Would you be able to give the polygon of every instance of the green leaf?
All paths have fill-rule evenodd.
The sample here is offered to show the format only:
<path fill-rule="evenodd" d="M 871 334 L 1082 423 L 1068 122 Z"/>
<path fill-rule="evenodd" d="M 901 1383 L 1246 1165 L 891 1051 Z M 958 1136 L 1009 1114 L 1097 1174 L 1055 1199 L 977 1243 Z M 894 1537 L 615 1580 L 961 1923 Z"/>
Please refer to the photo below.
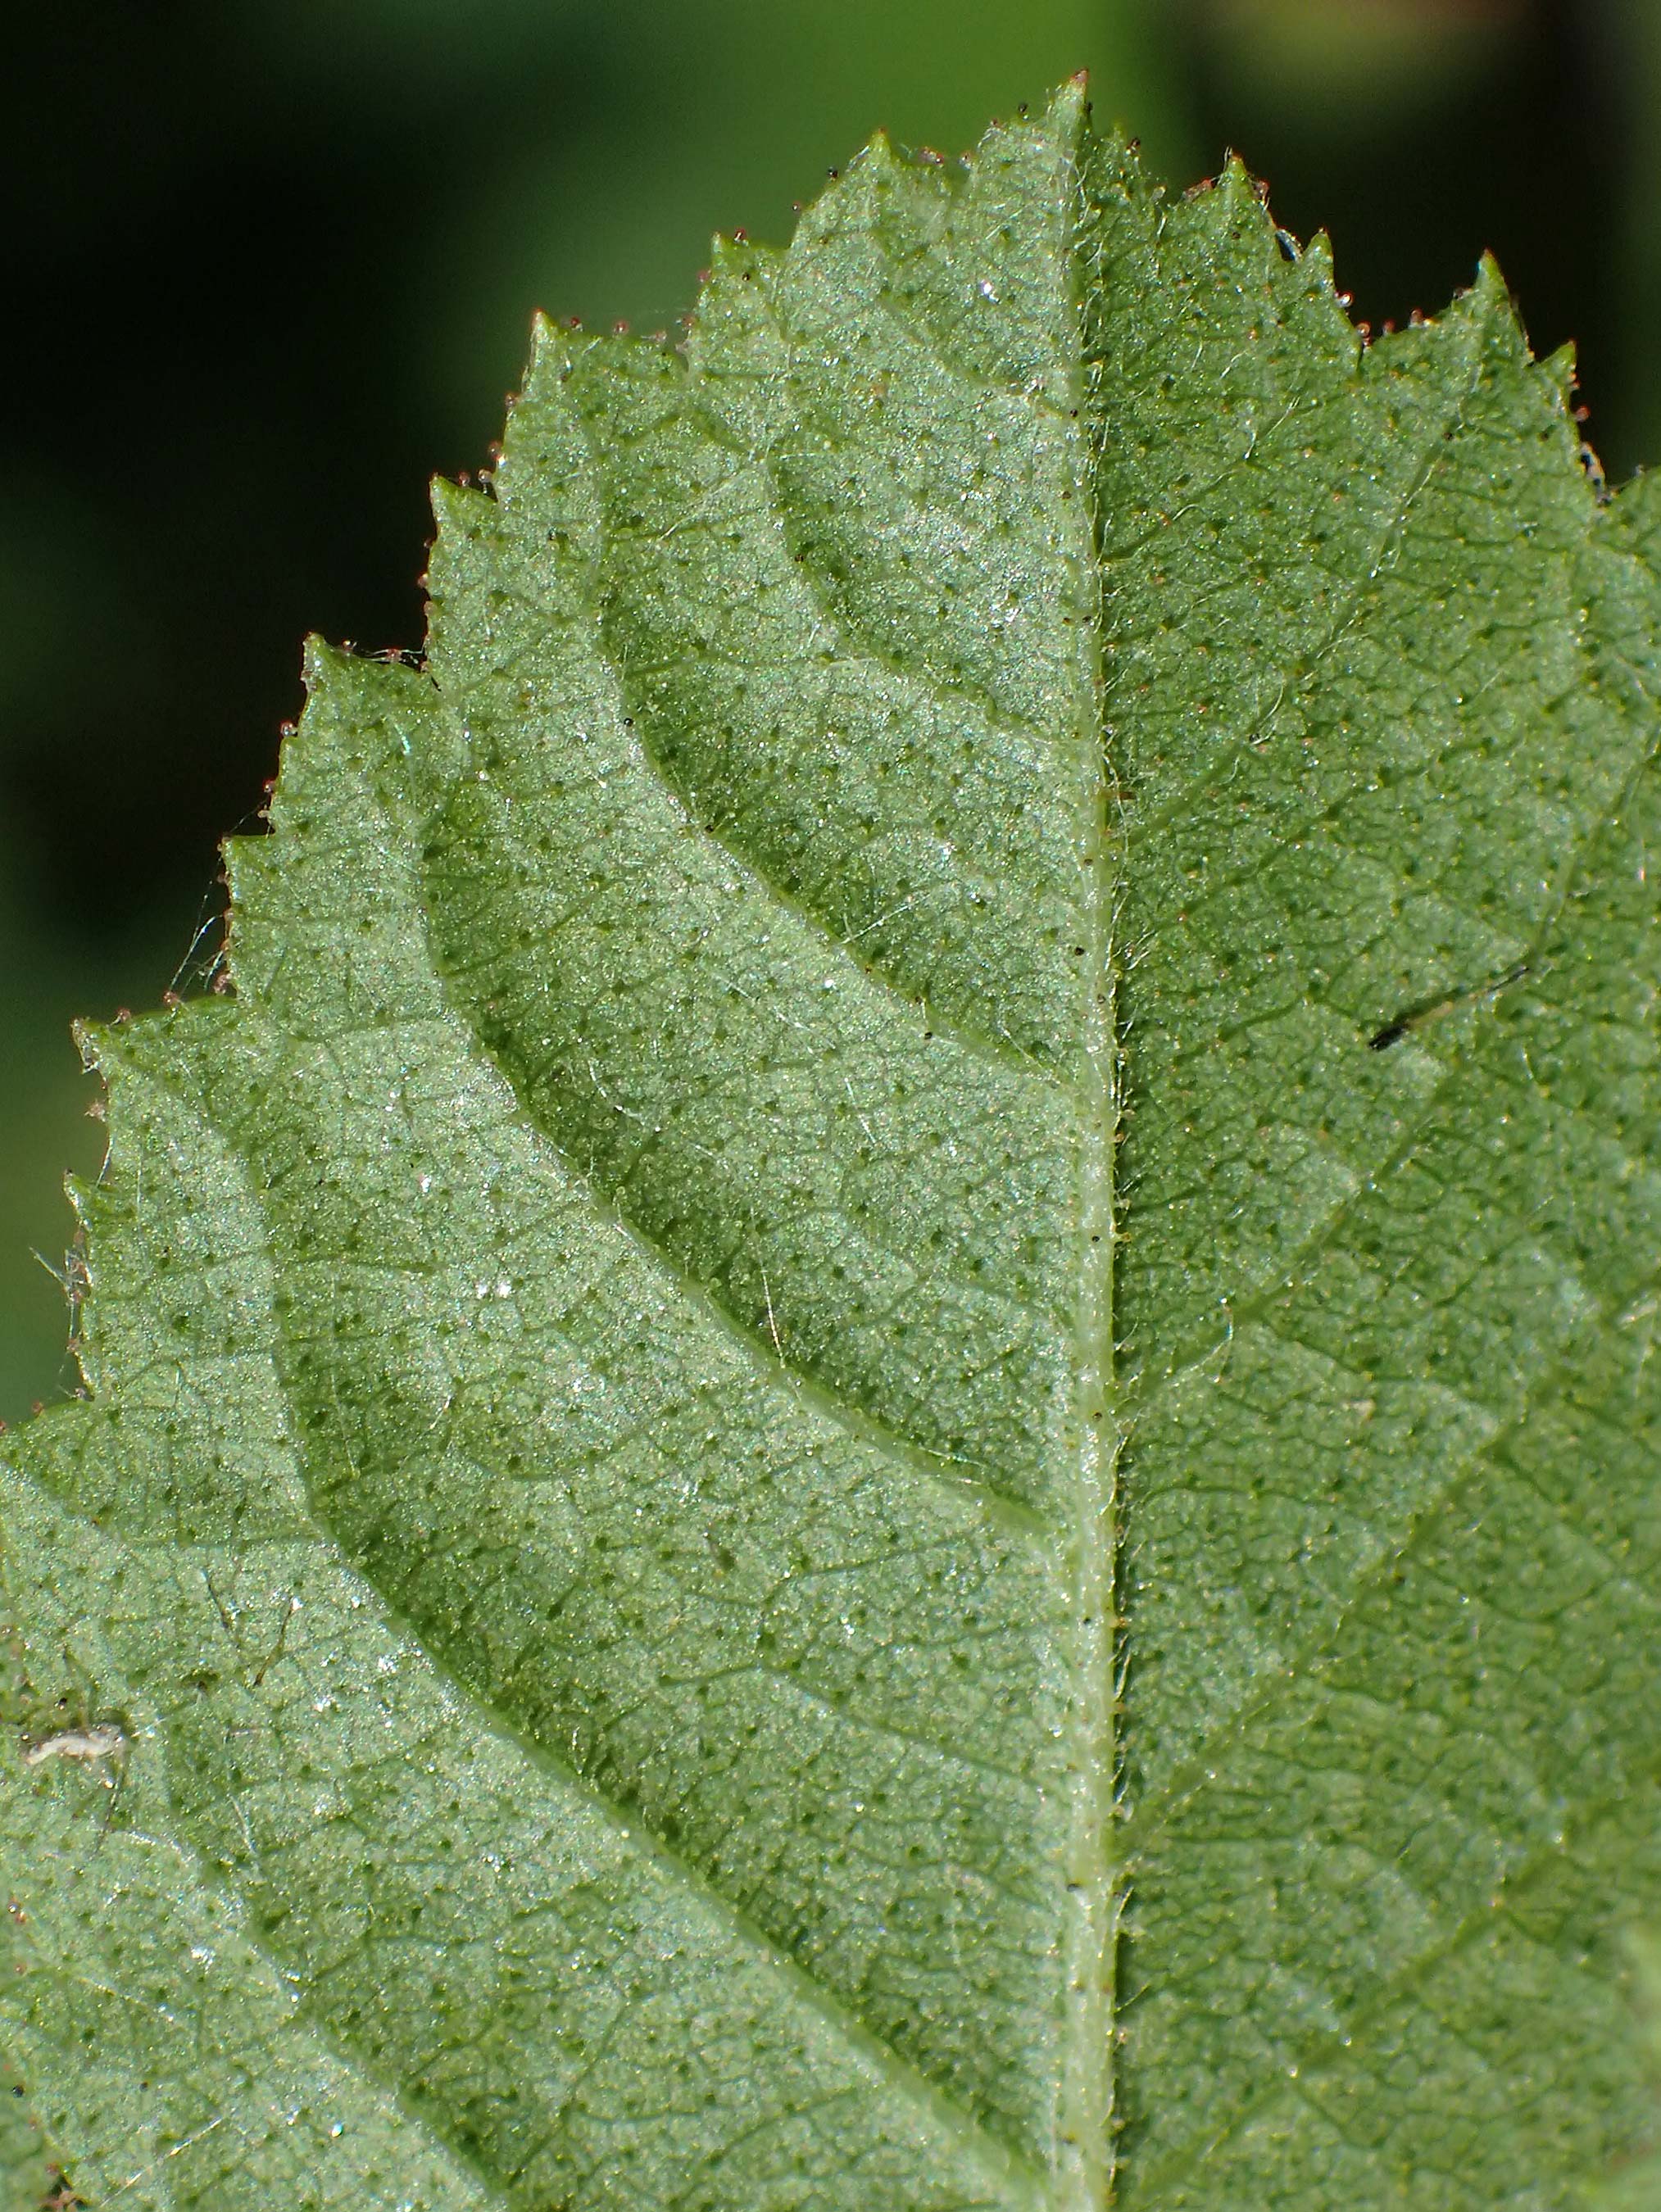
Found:
<path fill-rule="evenodd" d="M 87 1219 L 86 1395 L 8 1442 L 3 2035 L 40 2127 L 88 2204 L 1074 2211 L 1126 2208 L 1565 2205 L 1646 2136 L 1653 2112 L 1622 1981 L 1623 1929 L 1658 1911 L 1658 1064 L 1657 495 L 1603 495 L 1576 448 L 1563 362 L 1533 363 L 1493 270 L 1440 321 L 1364 346 L 1334 292 L 1325 251 L 1279 236 L 1242 171 L 1171 204 L 1087 125 L 1076 86 L 1042 118 L 992 132 L 962 178 L 873 144 L 776 253 L 722 243 L 684 350 L 544 329 L 490 486 L 440 489 L 424 667 L 314 652 L 266 836 L 231 844 L 233 991 L 98 1036 L 112 1144 Z"/>

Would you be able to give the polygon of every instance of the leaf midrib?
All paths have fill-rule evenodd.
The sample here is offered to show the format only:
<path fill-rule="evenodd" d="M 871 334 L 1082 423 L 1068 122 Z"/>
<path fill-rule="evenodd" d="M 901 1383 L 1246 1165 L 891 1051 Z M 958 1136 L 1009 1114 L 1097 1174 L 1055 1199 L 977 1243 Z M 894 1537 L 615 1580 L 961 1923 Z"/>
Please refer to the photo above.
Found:
<path fill-rule="evenodd" d="M 1069 2021 L 1062 2088 L 1062 2207 L 1070 2197 L 1080 2212 L 1093 2212 L 1110 2200 L 1113 2190 L 1117 1926 L 1123 1896 L 1116 1838 L 1121 1808 L 1116 1702 L 1123 1595 L 1117 1470 L 1123 1428 L 1117 1397 L 1114 1261 L 1118 1234 L 1116 1175 L 1120 1104 L 1120 1046 L 1116 1005 L 1118 870 L 1109 866 L 1118 789 L 1108 754 L 1105 585 L 1088 406 L 1090 371 L 1079 214 L 1083 185 L 1075 167 L 1066 213 L 1074 337 L 1069 353 L 1075 479 L 1074 525 L 1085 525 L 1081 561 L 1096 602 L 1086 635 L 1088 715 L 1074 733 L 1088 769 L 1081 797 L 1080 862 L 1087 890 L 1084 929 L 1086 1005 L 1079 1183 L 1080 1297 L 1074 1346 L 1078 1427 L 1073 1607 L 1078 1639 L 1074 1694 L 1081 1705 L 1074 1846 L 1088 1868 L 1090 1911 L 1074 1924 L 1066 1968 Z M 1069 1896 L 1076 1875 L 1069 1850 Z"/>

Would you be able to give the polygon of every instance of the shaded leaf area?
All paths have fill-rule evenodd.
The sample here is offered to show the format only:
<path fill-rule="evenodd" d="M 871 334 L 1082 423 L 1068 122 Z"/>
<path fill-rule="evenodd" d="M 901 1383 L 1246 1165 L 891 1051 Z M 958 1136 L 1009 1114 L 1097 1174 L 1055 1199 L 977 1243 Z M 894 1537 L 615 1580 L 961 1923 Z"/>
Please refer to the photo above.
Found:
<path fill-rule="evenodd" d="M 1558 2203 L 1642 2120 L 1612 1937 L 1661 1880 L 1656 1577 L 1661 1373 L 1650 1363 L 1661 1250 L 1655 887 L 1656 493 L 1642 481 L 1606 509 L 1578 465 L 1561 362 L 1533 365 L 1493 270 L 1439 323 L 1361 347 L 1334 299 L 1323 248 L 1289 261 L 1241 174 L 1170 210 L 1108 158 L 1095 250 L 1110 747 L 1126 783 L 1126 1022 L 1134 1070 L 1117 1323 L 1130 1351 L 1129 1827 L 1135 1876 L 1125 2027 L 1128 2203 Z M 1439 1007 L 1382 1052 L 1366 1046 L 1401 1009 Z"/>
<path fill-rule="evenodd" d="M 1661 2116 L 1652 2102 L 1649 2128 L 1587 2194 L 1586 2202 L 1599 2212 L 1650 2212 L 1661 2199 L 1661 2148 L 1658 2148 Z M 1661 1952 L 1653 1927 L 1643 1926 L 1629 1929 L 1627 1948 L 1635 1987 L 1634 2029 L 1647 2064 L 1652 2093 L 1661 2085 Z"/>
<path fill-rule="evenodd" d="M 0 2065 L 0 2203 L 7 2212 L 34 2212 L 58 2191 L 59 2179 L 50 2160 L 47 2148 L 35 2117 L 29 2107 L 27 2089 L 9 2065 Z"/>
<path fill-rule="evenodd" d="M 87 1218 L 88 1395 L 9 1442 L 5 2036 L 44 2135 L 92 2203 L 1065 2209 L 1104 2203 L 1117 2122 L 1125 2205 L 1567 2204 L 1652 2118 L 1620 1986 L 1618 1932 L 1661 1888 L 1654 1633 L 1656 1227 L 1652 507 L 1645 485 L 1602 507 L 1577 459 L 1558 364 L 1532 364 L 1492 273 L 1439 324 L 1361 349 L 1317 246 L 1298 256 L 1238 174 L 1176 206 L 1086 134 L 1075 88 L 1043 121 L 992 134 L 960 180 L 873 148 L 777 253 L 721 247 L 686 352 L 544 331 L 490 493 L 441 489 L 424 671 L 317 652 L 265 837 L 230 847 L 234 991 L 100 1036 L 113 1146 Z"/>

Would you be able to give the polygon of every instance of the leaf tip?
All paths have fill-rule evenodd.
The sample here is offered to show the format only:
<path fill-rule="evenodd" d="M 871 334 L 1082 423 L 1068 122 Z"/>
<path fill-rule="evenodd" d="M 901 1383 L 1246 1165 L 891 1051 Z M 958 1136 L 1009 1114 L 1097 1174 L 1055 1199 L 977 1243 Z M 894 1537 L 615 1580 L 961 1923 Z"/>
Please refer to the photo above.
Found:
<path fill-rule="evenodd" d="M 1495 326 L 1515 332 L 1526 349 L 1526 339 L 1518 306 L 1493 252 L 1485 250 L 1479 259 L 1474 282 L 1466 297 L 1471 307 L 1483 320 L 1491 320 Z"/>
<path fill-rule="evenodd" d="M 1081 130 L 1090 113 L 1090 76 L 1087 69 L 1080 69 L 1060 85 L 1050 97 L 1044 115 L 1044 124 L 1059 136 L 1073 135 Z"/>
<path fill-rule="evenodd" d="M 321 679 L 332 661 L 344 657 L 343 653 L 319 632 L 307 635 L 302 644 L 301 680 L 308 691 Z"/>

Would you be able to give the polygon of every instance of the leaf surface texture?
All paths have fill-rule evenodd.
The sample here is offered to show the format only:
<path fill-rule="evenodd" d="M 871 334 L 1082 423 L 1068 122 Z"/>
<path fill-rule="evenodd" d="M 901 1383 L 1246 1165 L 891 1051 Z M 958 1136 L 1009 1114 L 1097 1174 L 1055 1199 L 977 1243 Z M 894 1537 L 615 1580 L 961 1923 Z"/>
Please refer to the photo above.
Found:
<path fill-rule="evenodd" d="M 1493 270 L 1441 320 L 1363 346 L 1314 247 L 1281 239 L 1241 172 L 1172 204 L 1089 129 L 1076 87 L 947 177 L 874 144 L 776 252 L 722 244 L 684 350 L 544 329 L 490 489 L 441 486 L 423 668 L 314 652 L 265 836 L 229 846 L 234 990 L 99 1036 L 113 1141 L 88 1222 L 87 1395 L 6 1442 L 8 2046 L 36 2122 L 89 2205 L 1044 2209 L 1564 2204 L 1643 2134 L 1652 2110 L 1620 1980 L 1621 1929 L 1657 1910 L 1657 1103 L 1656 501 L 1644 482 L 1607 501 L 1580 466 L 1560 362 L 1533 363 Z M 25 1755 L 94 1724 L 120 1730 L 119 1756 Z"/>

